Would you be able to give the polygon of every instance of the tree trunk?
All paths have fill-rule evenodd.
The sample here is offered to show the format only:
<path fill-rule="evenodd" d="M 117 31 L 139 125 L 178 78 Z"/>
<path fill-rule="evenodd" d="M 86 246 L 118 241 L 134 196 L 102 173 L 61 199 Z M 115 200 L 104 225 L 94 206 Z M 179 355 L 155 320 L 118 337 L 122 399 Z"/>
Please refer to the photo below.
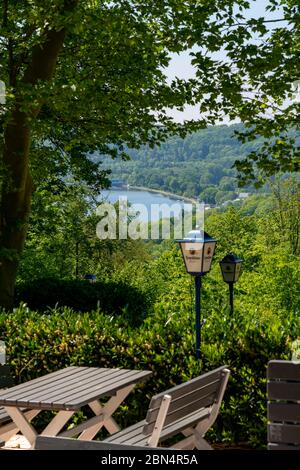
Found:
<path fill-rule="evenodd" d="M 13 303 L 15 281 L 21 253 L 23 249 L 26 236 L 28 218 L 30 210 L 31 197 L 32 193 L 32 184 L 29 172 L 29 162 L 30 130 L 26 123 L 26 115 L 17 108 L 12 115 L 11 121 L 6 127 L 4 144 L 3 161 L 6 174 L 1 197 L 0 222 L 0 305 L 7 309 L 12 307 Z"/>
<path fill-rule="evenodd" d="M 27 227 L 32 195 L 32 181 L 29 170 L 30 133 L 30 120 L 36 118 L 43 103 L 33 111 L 22 111 L 22 94 L 17 90 L 15 108 L 12 112 L 10 120 L 6 127 L 4 135 L 4 143 L 3 160 L 5 172 L 5 179 L 2 190 L 0 205 L 0 306 L 9 309 L 13 306 L 15 280 L 26 237 Z M 45 32 L 45 40 L 43 44 L 36 46 L 32 53 L 32 59 L 26 70 L 20 83 L 22 88 L 22 84 L 34 86 L 39 81 L 49 81 L 53 76 L 59 52 L 62 48 L 66 31 L 62 29 L 58 31 L 49 30 Z M 76 7 L 76 0 L 65 0 L 70 10 Z"/>

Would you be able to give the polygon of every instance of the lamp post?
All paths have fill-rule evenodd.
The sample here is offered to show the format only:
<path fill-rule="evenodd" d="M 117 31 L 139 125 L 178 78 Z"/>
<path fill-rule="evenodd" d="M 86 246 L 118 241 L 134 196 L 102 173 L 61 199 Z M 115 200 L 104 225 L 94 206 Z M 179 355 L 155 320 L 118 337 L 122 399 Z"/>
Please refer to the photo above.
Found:
<path fill-rule="evenodd" d="M 84 279 L 89 281 L 90 283 L 94 283 L 98 280 L 97 279 L 96 275 L 89 273 L 88 273 L 84 275 Z"/>
<path fill-rule="evenodd" d="M 197 359 L 199 359 L 201 355 L 201 281 L 203 276 L 210 271 L 213 256 L 216 244 L 216 240 L 211 237 L 205 232 L 201 230 L 193 230 L 188 233 L 187 237 L 182 240 L 178 240 L 187 272 L 191 275 L 195 277 L 195 299 L 196 321 L 195 327 L 196 331 L 196 349 L 195 354 Z"/>
<path fill-rule="evenodd" d="M 236 283 L 239 278 L 241 274 L 242 260 L 238 256 L 233 253 L 230 253 L 223 258 L 220 263 L 221 270 L 224 282 L 226 282 L 229 286 L 230 308 L 231 314 L 233 314 L 233 287 L 234 283 Z"/>

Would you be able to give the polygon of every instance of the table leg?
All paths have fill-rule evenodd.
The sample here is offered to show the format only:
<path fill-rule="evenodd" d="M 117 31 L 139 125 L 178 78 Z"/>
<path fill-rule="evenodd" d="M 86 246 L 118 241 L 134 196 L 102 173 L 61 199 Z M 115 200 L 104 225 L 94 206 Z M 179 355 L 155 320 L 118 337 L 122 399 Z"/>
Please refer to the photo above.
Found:
<path fill-rule="evenodd" d="M 5 406 L 5 409 L 23 435 L 25 436 L 31 445 L 32 446 L 34 445 L 37 434 L 37 433 L 25 415 L 19 408 L 15 407 L 11 407 Z"/>
<path fill-rule="evenodd" d="M 8 441 L 11 437 L 19 432 L 19 430 L 15 423 L 12 421 L 8 423 L 0 426 L 0 438 L 4 440 L 4 441 Z M 40 413 L 41 410 L 29 410 L 23 412 L 25 417 L 27 418 L 29 422 L 36 416 Z"/>
<path fill-rule="evenodd" d="M 63 410 L 58 412 L 52 420 L 46 427 L 42 432 L 41 435 L 46 436 L 56 436 L 63 427 L 68 421 L 74 413 L 74 411 L 67 411 Z"/>
<path fill-rule="evenodd" d="M 97 417 L 97 415 L 100 419 L 96 421 L 95 417 L 90 420 L 91 424 L 84 429 L 84 423 L 69 431 L 61 434 L 65 436 L 70 435 L 73 430 L 73 435 L 76 435 L 76 429 L 81 433 L 78 438 L 80 440 L 89 440 L 93 439 L 103 426 L 110 432 L 110 434 L 117 432 L 121 429 L 120 428 L 112 417 L 112 415 L 118 407 L 132 390 L 136 384 L 132 384 L 116 392 L 116 395 L 109 399 L 105 405 L 101 405 L 99 401 L 97 400 L 90 402 L 89 405 Z"/>

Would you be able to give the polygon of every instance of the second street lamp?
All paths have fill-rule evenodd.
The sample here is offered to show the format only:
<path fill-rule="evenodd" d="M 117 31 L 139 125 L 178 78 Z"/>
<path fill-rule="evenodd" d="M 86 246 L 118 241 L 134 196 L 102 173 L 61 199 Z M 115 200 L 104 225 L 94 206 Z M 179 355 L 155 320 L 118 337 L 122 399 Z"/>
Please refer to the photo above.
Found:
<path fill-rule="evenodd" d="M 205 232 L 201 230 L 193 230 L 188 233 L 187 237 L 182 240 L 178 240 L 187 272 L 191 275 L 195 277 L 195 291 L 196 327 L 196 358 L 199 359 L 201 354 L 201 280 L 202 276 L 210 271 L 213 256 L 216 244 L 216 240 L 211 237 Z"/>
<path fill-rule="evenodd" d="M 233 286 L 237 281 L 241 275 L 241 271 L 242 261 L 238 256 L 233 253 L 230 253 L 223 258 L 220 263 L 221 270 L 224 282 L 226 282 L 229 286 L 230 302 L 230 306 L 231 314 L 233 314 Z"/>

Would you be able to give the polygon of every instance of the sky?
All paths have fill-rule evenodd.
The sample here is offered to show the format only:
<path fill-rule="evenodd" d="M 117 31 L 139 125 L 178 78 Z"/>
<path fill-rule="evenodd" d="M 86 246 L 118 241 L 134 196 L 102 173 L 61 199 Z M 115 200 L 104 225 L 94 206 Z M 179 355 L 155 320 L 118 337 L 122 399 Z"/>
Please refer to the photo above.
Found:
<path fill-rule="evenodd" d="M 188 51 L 180 54 L 173 54 L 170 64 L 166 72 L 169 81 L 176 77 L 183 79 L 192 78 L 195 74 L 195 68 L 190 64 L 191 58 Z M 249 18 L 251 17 L 258 18 L 267 15 L 269 19 L 280 18 L 280 11 L 266 13 L 265 8 L 268 4 L 268 0 L 251 0 L 251 7 L 245 16 Z M 184 112 L 182 112 L 175 110 L 171 110 L 168 112 L 178 123 L 188 119 L 198 119 L 200 115 L 197 107 L 186 106 Z M 220 58 L 226 57 L 220 52 Z"/>

